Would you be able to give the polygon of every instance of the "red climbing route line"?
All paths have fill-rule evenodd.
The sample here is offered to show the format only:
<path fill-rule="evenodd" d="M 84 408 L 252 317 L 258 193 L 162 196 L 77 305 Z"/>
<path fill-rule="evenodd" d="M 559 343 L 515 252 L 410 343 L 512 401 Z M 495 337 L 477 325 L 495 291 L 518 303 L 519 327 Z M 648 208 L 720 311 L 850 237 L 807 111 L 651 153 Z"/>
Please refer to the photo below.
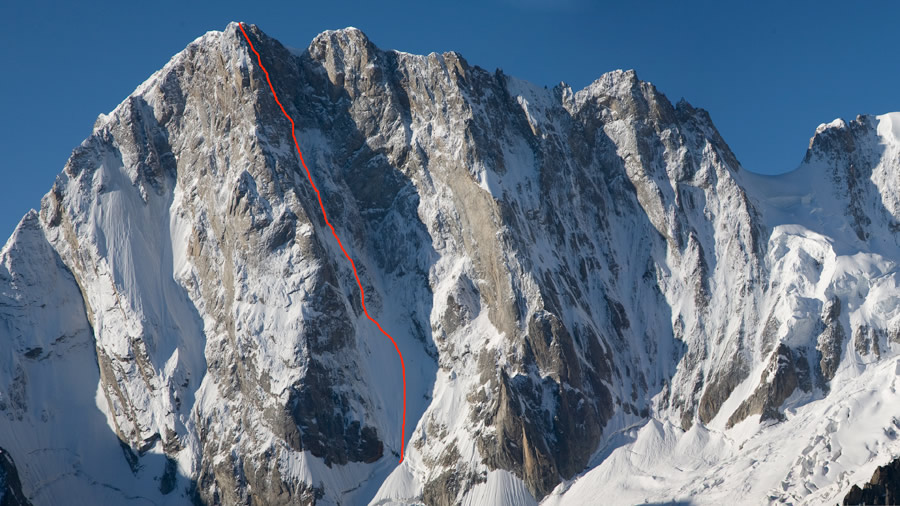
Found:
<path fill-rule="evenodd" d="M 242 23 L 238 24 L 250 48 L 257 57 L 260 67 L 265 74 L 269 86 L 275 100 L 284 115 L 292 125 L 292 137 L 301 163 L 306 172 L 309 182 L 316 194 L 325 222 L 330 229 L 342 252 L 351 265 L 361 296 L 361 304 L 366 317 L 389 339 L 394 346 L 400 359 L 403 383 L 403 410 L 401 430 L 401 442 L 400 463 L 403 463 L 406 413 L 406 390 L 405 367 L 402 354 L 396 342 L 367 311 L 365 303 L 365 294 L 354 262 L 345 249 L 333 226 L 328 219 L 319 190 L 314 183 L 310 171 L 306 165 L 296 137 L 294 121 L 286 111 L 278 98 L 271 81 L 268 72 L 262 63 L 260 55 L 254 47 L 245 30 Z"/>

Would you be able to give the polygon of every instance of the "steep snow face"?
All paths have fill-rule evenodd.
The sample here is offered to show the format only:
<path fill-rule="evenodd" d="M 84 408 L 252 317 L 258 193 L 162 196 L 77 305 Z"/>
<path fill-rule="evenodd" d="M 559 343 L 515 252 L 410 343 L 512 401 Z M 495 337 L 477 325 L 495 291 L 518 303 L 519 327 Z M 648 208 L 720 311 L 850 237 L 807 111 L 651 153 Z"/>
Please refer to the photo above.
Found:
<path fill-rule="evenodd" d="M 2 439 L 0 467 L 6 468 L 14 462 L 23 492 L 33 504 L 63 504 L 82 499 L 110 504 L 136 500 L 167 503 L 160 489 L 162 479 L 174 487 L 185 488 L 188 482 L 169 465 L 163 455 L 147 455 L 140 459 L 118 440 L 107 424 L 106 401 L 98 391 L 100 380 L 94 336 L 76 280 L 48 241 L 37 214 L 32 212 L 25 216 L 0 253 L 0 338 L 3 345 L 0 365 L 0 432 Z M 185 502 L 184 496 L 175 493 L 174 504 Z M 17 505 L 15 489 L 7 491 Z"/>
<path fill-rule="evenodd" d="M 676 105 L 632 72 L 610 72 L 580 92 L 563 85 L 550 90 L 470 65 L 457 53 L 421 56 L 377 49 L 357 28 L 322 33 L 304 51 L 288 50 L 252 26 L 247 27 L 288 113 L 331 222 L 357 267 L 370 312 L 396 340 L 405 359 L 408 406 L 404 461 L 397 466 L 401 445 L 402 385 L 398 358 L 390 342 L 365 318 L 355 281 L 294 152 L 290 129 L 237 25 L 199 38 L 96 124 L 93 134 L 75 151 L 36 215 L 28 215 L 3 251 L 4 341 L 0 411 L 10 421 L 0 443 L 16 457 L 25 494 L 37 503 L 79 500 L 234 503 L 517 504 L 584 502 L 597 490 L 609 497 L 668 500 L 707 489 L 723 496 L 739 487 L 748 502 L 826 497 L 852 480 L 855 470 L 887 457 L 894 436 L 853 439 L 860 427 L 837 406 L 865 402 L 865 389 L 886 382 L 898 334 L 896 260 L 898 142 L 896 114 L 821 126 L 800 170 L 778 179 L 744 173 L 705 112 L 682 101 Z M 879 392 L 880 405 L 864 412 L 884 428 L 891 394 Z M 778 443 L 821 420 L 809 442 Z M 84 424 L 84 433 L 59 429 L 62 419 Z M 761 462 L 751 483 L 740 472 L 751 462 Z M 808 471 L 831 458 L 828 472 Z"/>

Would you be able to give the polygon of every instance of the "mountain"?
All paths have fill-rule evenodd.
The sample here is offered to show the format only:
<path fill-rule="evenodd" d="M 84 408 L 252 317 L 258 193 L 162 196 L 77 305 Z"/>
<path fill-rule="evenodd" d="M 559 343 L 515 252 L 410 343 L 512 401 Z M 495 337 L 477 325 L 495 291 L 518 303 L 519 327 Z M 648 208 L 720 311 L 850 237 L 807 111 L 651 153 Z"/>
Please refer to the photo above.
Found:
<path fill-rule="evenodd" d="M 16 469 L 18 496 L 35 504 L 82 503 L 227 504 L 565 504 L 685 501 L 699 503 L 836 502 L 900 452 L 896 383 L 900 368 L 900 194 L 900 113 L 820 125 L 799 168 L 781 177 L 744 172 L 706 112 L 682 101 L 675 105 L 632 71 L 612 71 L 578 92 L 564 84 L 548 89 L 471 65 L 456 52 L 421 56 L 379 49 L 357 28 L 323 32 L 304 50 L 290 50 L 251 25 L 244 26 L 286 111 L 341 247 L 336 243 L 294 149 L 291 128 L 238 24 L 196 39 L 108 115 L 100 115 L 89 138 L 77 147 L 38 210 L 27 214 L 0 253 L 0 443 Z M 404 382 L 396 349 L 364 313 L 356 280 L 341 248 L 354 260 L 369 312 L 396 341 L 405 363 L 406 426 L 403 430 Z"/>
<path fill-rule="evenodd" d="M 843 504 L 847 505 L 864 504 L 892 504 L 894 498 L 900 496 L 900 459 L 896 459 L 887 465 L 878 467 L 875 471 L 871 479 L 861 488 L 855 485 L 850 490 L 843 500 Z"/>

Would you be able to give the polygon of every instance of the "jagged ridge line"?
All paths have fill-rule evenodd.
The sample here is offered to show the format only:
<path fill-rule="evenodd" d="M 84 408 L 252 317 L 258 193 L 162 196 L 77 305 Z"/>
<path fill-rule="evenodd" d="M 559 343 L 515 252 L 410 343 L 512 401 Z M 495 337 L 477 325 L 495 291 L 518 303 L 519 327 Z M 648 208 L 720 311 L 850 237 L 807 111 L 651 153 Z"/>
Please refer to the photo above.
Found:
<path fill-rule="evenodd" d="M 296 128 L 294 121 L 286 111 L 278 98 L 270 79 L 268 72 L 262 63 L 260 55 L 253 45 L 243 27 L 243 23 L 239 21 L 238 25 L 250 48 L 257 57 L 258 62 L 265 75 L 266 79 L 274 98 L 284 115 L 292 125 L 292 137 L 301 163 L 307 174 L 308 180 L 316 194 L 325 222 L 329 227 L 342 252 L 351 265 L 361 296 L 361 304 L 365 315 L 391 342 L 394 346 L 400 359 L 403 385 L 403 410 L 401 430 L 401 448 L 399 464 L 403 462 L 404 452 L 406 410 L 406 390 L 405 367 L 403 357 L 396 342 L 391 335 L 386 332 L 376 320 L 369 315 L 365 303 L 365 294 L 354 261 L 346 251 L 333 226 L 328 219 L 319 190 L 313 181 L 310 171 L 305 163 L 295 132 Z"/>

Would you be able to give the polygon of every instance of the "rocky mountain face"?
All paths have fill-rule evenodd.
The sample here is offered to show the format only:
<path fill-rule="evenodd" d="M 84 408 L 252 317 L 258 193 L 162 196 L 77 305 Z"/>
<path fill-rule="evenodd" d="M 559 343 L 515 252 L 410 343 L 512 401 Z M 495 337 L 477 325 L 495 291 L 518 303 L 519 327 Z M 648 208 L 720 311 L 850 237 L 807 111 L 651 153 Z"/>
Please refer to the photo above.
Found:
<path fill-rule="evenodd" d="M 861 488 L 857 485 L 853 486 L 844 498 L 843 505 L 878 504 L 893 504 L 896 498 L 900 496 L 900 459 L 893 461 L 886 465 L 878 467 L 870 480 Z"/>
<path fill-rule="evenodd" d="M 900 448 L 889 407 L 900 332 L 898 271 L 900 218 L 900 116 L 862 117 L 819 127 L 801 168 L 785 176 L 763 177 L 744 172 L 704 110 L 669 100 L 633 72 L 611 71 L 580 92 L 562 84 L 550 90 L 468 64 L 458 53 L 421 56 L 379 49 L 357 29 L 323 32 L 304 51 L 289 50 L 253 26 L 245 26 L 296 129 L 296 134 L 328 214 L 359 272 L 369 310 L 395 338 L 406 362 L 408 407 L 404 459 L 399 466 L 403 388 L 398 357 L 390 342 L 365 318 L 353 273 L 328 229 L 293 147 L 290 128 L 237 24 L 198 38 L 108 115 L 102 115 L 34 213 L 28 213 L 0 254 L 0 441 L 16 457 L 23 494 L 37 505 L 79 497 L 93 503 L 340 504 L 578 503 L 583 493 L 650 500 L 740 492 L 744 502 L 831 500 Z M 665 472 L 648 471 L 633 455 L 652 455 Z M 689 469 L 673 461 L 680 455 L 696 457 Z M 617 481 L 604 472 L 622 462 Z"/>

